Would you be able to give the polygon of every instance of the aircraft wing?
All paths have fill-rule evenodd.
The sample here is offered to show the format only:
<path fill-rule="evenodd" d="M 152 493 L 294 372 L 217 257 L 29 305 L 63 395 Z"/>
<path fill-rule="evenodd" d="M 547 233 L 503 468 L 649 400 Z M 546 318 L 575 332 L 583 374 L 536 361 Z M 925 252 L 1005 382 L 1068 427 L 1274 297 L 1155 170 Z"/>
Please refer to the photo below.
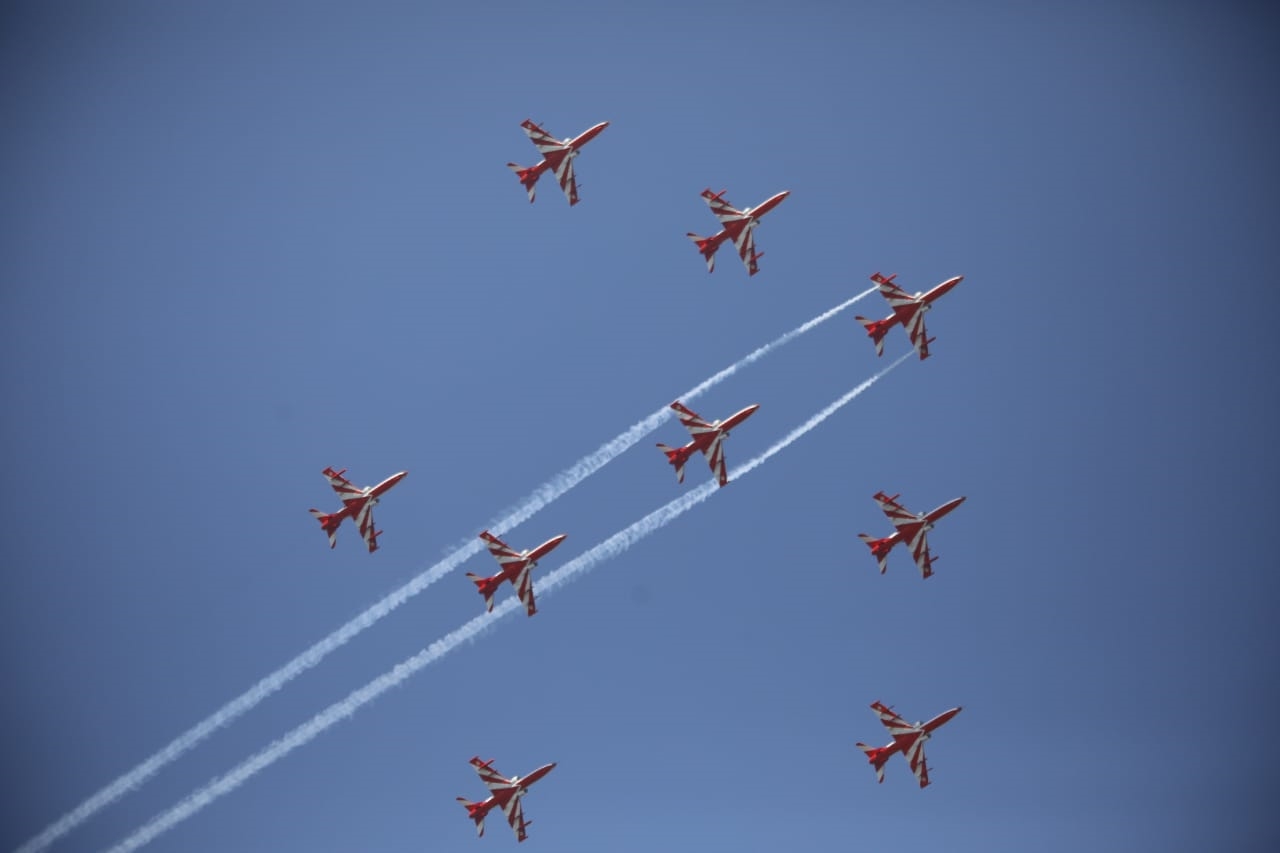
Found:
<path fill-rule="evenodd" d="M 354 513 L 354 519 L 370 553 L 375 552 L 378 548 L 376 539 L 380 532 L 376 530 L 372 512 L 372 501 L 364 500 Z"/>
<path fill-rule="evenodd" d="M 322 472 L 335 492 L 344 503 L 365 497 L 363 490 L 353 484 L 343 476 L 345 469 L 339 472 L 329 467 Z"/>
<path fill-rule="evenodd" d="M 725 458 L 723 452 L 723 434 L 716 437 L 708 447 L 702 450 L 707 459 L 712 472 L 717 478 L 720 486 L 726 485 L 728 481 Z"/>
<path fill-rule="evenodd" d="M 923 746 L 926 736 L 921 728 L 907 722 L 889 708 L 877 701 L 871 706 L 890 733 L 895 743 L 903 754 L 917 778 L 921 789 L 929 784 L 927 763 L 925 757 Z"/>
<path fill-rule="evenodd" d="M 734 241 L 740 257 L 750 276 L 754 275 L 758 270 L 757 257 L 754 245 L 754 229 L 755 219 L 747 227 L 742 229 Z"/>
<path fill-rule="evenodd" d="M 564 142 L 552 136 L 531 120 L 525 120 L 521 125 L 527 135 L 543 157 L 556 152 L 562 152 L 565 148 Z"/>
<path fill-rule="evenodd" d="M 908 762 L 911 769 L 918 781 L 920 789 L 929 786 L 928 768 L 924 748 L 925 735 L 919 734 L 913 740 L 911 746 L 902 748 L 902 751 Z"/>
<path fill-rule="evenodd" d="M 919 306 L 903 311 L 894 310 L 901 317 L 905 316 L 901 323 L 907 331 L 911 342 L 922 361 L 929 356 L 928 346 L 930 342 L 924 322 L 924 313 Z"/>
<path fill-rule="evenodd" d="M 513 787 L 511 781 L 492 767 L 492 762 L 481 762 L 478 756 L 472 758 L 470 762 L 475 768 L 481 780 L 491 792 L 496 793 L 508 790 Z"/>
<path fill-rule="evenodd" d="M 504 570 L 509 562 L 522 560 L 523 556 L 505 543 L 485 530 L 479 536 L 488 543 L 488 549 Z"/>
<path fill-rule="evenodd" d="M 878 492 L 873 498 L 889 520 L 896 528 L 900 528 L 903 524 L 917 523 L 919 519 L 898 502 L 895 497 L 891 497 L 882 492 Z"/>
<path fill-rule="evenodd" d="M 526 560 L 518 575 L 513 582 L 516 588 L 518 596 L 525 605 L 529 616 L 536 614 L 536 606 L 531 577 L 531 564 Z"/>
<path fill-rule="evenodd" d="M 504 813 L 519 842 L 525 841 L 527 836 L 526 829 L 527 824 L 523 815 L 520 796 L 512 796 L 503 806 Z"/>
<path fill-rule="evenodd" d="M 909 545 L 913 558 L 921 570 L 922 577 L 927 578 L 933 574 L 932 565 L 933 559 L 930 552 L 927 540 L 927 536 L 922 526 L 914 538 L 909 540 Z"/>
<path fill-rule="evenodd" d="M 562 152 L 559 156 L 549 155 L 545 158 L 553 168 L 557 179 L 571 206 L 576 204 L 579 199 L 573 165 L 573 159 L 572 152 Z"/>
<path fill-rule="evenodd" d="M 746 218 L 747 214 L 735 208 L 723 198 L 723 193 L 719 194 L 712 193 L 709 188 L 703 191 L 702 196 L 709 206 L 713 214 L 722 224 L 726 224 L 739 221 Z"/>
<path fill-rule="evenodd" d="M 708 431 L 716 429 L 713 425 L 707 422 L 700 416 L 677 401 L 671 404 L 671 408 L 678 413 L 682 425 L 695 437 Z"/>

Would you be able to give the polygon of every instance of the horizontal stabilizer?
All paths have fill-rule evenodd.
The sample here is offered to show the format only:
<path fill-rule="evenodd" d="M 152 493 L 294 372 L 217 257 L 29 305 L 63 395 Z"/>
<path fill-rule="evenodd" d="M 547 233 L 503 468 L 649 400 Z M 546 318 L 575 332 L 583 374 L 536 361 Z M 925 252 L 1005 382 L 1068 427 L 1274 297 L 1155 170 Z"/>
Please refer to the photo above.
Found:
<path fill-rule="evenodd" d="M 536 183 L 541 174 L 537 167 L 523 167 L 514 163 L 507 163 L 507 165 L 516 175 L 522 186 L 526 189 L 530 202 L 533 203 L 535 199 Z"/>
<path fill-rule="evenodd" d="M 891 753 L 887 752 L 884 748 L 872 747 L 860 742 L 855 745 L 867 755 L 869 763 L 871 763 L 876 771 L 878 782 L 883 784 L 884 778 L 884 773 L 883 768 Z"/>
<path fill-rule="evenodd" d="M 320 524 L 322 528 L 328 537 L 331 549 L 336 547 L 336 533 L 341 523 L 342 519 L 342 515 L 336 515 L 326 514 L 314 508 L 308 510 Z"/>
<path fill-rule="evenodd" d="M 502 574 L 489 577 L 482 577 L 478 576 L 473 573 L 467 573 L 466 577 L 470 579 L 477 586 L 478 590 L 485 600 L 487 612 L 492 612 L 493 608 L 493 598 L 504 577 Z"/>
<path fill-rule="evenodd" d="M 858 536 L 870 549 L 878 564 L 879 568 L 881 574 L 885 574 L 887 565 L 887 558 L 892 548 L 894 543 L 887 538 L 876 539 L 864 533 L 859 533 Z"/>
<path fill-rule="evenodd" d="M 684 475 L 684 469 L 689 457 L 689 452 L 684 448 L 672 448 L 659 442 L 657 446 L 666 456 L 669 463 L 675 467 L 678 482 L 683 483 Z"/>
<path fill-rule="evenodd" d="M 476 824 L 479 838 L 484 836 L 484 822 L 488 810 L 484 808 L 483 804 L 474 802 L 462 797 L 456 797 L 457 801 L 463 805 L 468 811 L 468 815 Z"/>
<path fill-rule="evenodd" d="M 864 327 L 876 346 L 877 356 L 883 355 L 883 340 L 896 321 L 896 317 L 891 317 L 881 320 L 871 320 L 858 315 L 855 319 Z"/>
<path fill-rule="evenodd" d="M 713 272 L 715 263 L 715 254 L 718 249 L 720 244 L 714 238 L 704 237 L 692 232 L 688 232 L 686 236 L 694 242 L 698 250 L 702 255 L 706 261 L 709 272 Z"/>

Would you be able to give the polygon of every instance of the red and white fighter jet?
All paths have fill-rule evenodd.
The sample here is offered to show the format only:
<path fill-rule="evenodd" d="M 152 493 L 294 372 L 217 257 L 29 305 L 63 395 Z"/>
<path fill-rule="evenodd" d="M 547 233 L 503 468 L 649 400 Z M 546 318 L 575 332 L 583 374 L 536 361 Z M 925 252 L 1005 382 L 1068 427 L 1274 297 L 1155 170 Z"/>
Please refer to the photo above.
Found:
<path fill-rule="evenodd" d="M 926 293 L 908 294 L 892 282 L 896 274 L 885 277 L 878 272 L 869 277 L 878 284 L 881 293 L 889 303 L 894 313 L 885 319 L 873 321 L 861 316 L 855 317 L 865 328 L 875 344 L 878 357 L 883 354 L 883 339 L 894 325 L 901 324 L 906 330 L 914 347 L 922 360 L 929 356 L 928 345 L 936 339 L 927 337 L 923 314 L 930 309 L 933 302 L 963 280 L 963 276 L 957 276 L 945 281 Z"/>
<path fill-rule="evenodd" d="M 606 128 L 610 122 L 602 122 L 588 129 L 576 138 L 556 139 L 530 120 L 525 120 L 521 126 L 544 158 L 533 167 L 523 167 L 514 163 L 507 164 L 525 188 L 532 204 L 535 198 L 535 185 L 544 172 L 549 170 L 554 173 L 571 206 L 577 204 L 579 200 L 572 161 L 578 156 L 581 148 Z"/>
<path fill-rule="evenodd" d="M 930 739 L 932 732 L 953 718 L 962 708 L 956 707 L 942 713 L 925 723 L 909 724 L 878 700 L 870 705 L 893 737 L 893 742 L 883 747 L 872 747 L 860 742 L 856 744 L 868 757 L 876 772 L 879 784 L 884 780 L 884 765 L 893 754 L 901 752 L 908 762 L 922 789 L 929 785 L 928 768 L 924 750 L 924 742 Z"/>
<path fill-rule="evenodd" d="M 670 407 L 679 414 L 681 422 L 691 434 L 692 442 L 679 448 L 672 448 L 659 442 L 657 446 L 666 456 L 670 464 L 675 467 L 678 481 L 682 483 L 684 478 L 684 466 L 695 451 L 701 451 L 707 459 L 712 472 L 717 475 L 720 487 L 726 485 L 728 480 L 722 445 L 723 440 L 728 438 L 731 430 L 744 421 L 759 408 L 759 403 L 748 406 L 723 421 L 708 422 L 676 400 Z"/>
<path fill-rule="evenodd" d="M 732 240 L 749 274 L 754 276 L 758 271 L 757 261 L 764 255 L 755 251 L 753 233 L 761 218 L 779 204 L 789 195 L 789 191 L 783 191 L 771 197 L 756 207 L 739 210 L 733 207 L 723 198 L 725 190 L 713 194 L 708 187 L 701 194 L 722 225 L 722 230 L 710 237 L 703 237 L 692 232 L 687 233 L 707 262 L 709 272 L 714 272 L 715 254 L 725 240 Z"/>
<path fill-rule="evenodd" d="M 501 573 L 484 579 L 470 572 L 466 576 L 471 579 L 485 599 L 487 612 L 493 610 L 493 597 L 504 581 L 510 581 L 516 588 L 519 599 L 525 604 L 529 617 L 537 612 L 530 573 L 537 565 L 537 561 L 554 549 L 566 538 L 567 534 L 558 535 L 532 550 L 517 552 L 504 542 L 485 530 L 479 536 L 488 543 L 488 548 L 501 567 Z"/>
<path fill-rule="evenodd" d="M 322 472 L 344 504 L 343 509 L 331 514 L 326 514 L 314 508 L 308 510 L 319 522 L 329 539 L 331 549 L 336 546 L 336 533 L 342 521 L 349 517 L 354 519 L 370 553 L 378 549 L 376 538 L 383 532 L 376 529 L 371 510 L 379 501 L 382 495 L 406 476 L 407 471 L 394 474 L 375 486 L 361 488 L 355 486 L 343 476 L 346 469 L 336 471 L 329 466 Z"/>
<path fill-rule="evenodd" d="M 489 811 L 495 807 L 501 808 L 520 843 L 527 839 L 526 829 L 533 822 L 524 820 L 521 801 L 530 787 L 557 766 L 554 762 L 538 768 L 522 778 L 517 776 L 508 779 L 492 768 L 493 759 L 483 763 L 477 756 L 469 760 L 491 793 L 489 797 L 480 802 L 472 802 L 461 796 L 455 799 L 466 807 L 469 817 L 476 823 L 479 837 L 484 836 L 484 821 Z"/>
<path fill-rule="evenodd" d="M 895 533 L 885 538 L 875 539 L 864 533 L 858 534 L 859 538 L 869 546 L 878 563 L 881 575 L 885 573 L 887 558 L 893 547 L 900 542 L 906 542 L 925 579 L 932 575 L 932 564 L 937 560 L 930 553 L 926 533 L 934 527 L 934 523 L 964 502 L 964 496 L 952 500 L 927 513 L 912 513 L 896 501 L 899 495 L 889 496 L 882 491 L 872 497 L 896 528 Z"/>

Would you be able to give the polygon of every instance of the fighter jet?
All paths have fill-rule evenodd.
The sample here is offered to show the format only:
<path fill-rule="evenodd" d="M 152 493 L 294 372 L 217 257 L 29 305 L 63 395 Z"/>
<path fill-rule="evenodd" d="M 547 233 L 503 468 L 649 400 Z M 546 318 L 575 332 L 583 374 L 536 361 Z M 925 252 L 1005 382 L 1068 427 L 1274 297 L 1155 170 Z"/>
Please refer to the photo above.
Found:
<path fill-rule="evenodd" d="M 537 561 L 554 549 L 566 538 L 567 534 L 558 535 L 531 550 L 518 552 L 485 530 L 479 536 L 488 543 L 488 548 L 501 567 L 501 573 L 484 579 L 470 572 L 466 576 L 473 581 L 484 598 L 487 611 L 493 611 L 493 597 L 504 581 L 509 581 L 515 586 L 520 600 L 525 603 L 528 616 L 536 614 L 536 608 L 530 571 L 537 566 Z"/>
<path fill-rule="evenodd" d="M 331 549 L 336 546 L 336 533 L 342 521 L 349 517 L 354 518 L 371 554 L 378 549 L 377 538 L 383 531 L 376 531 L 371 509 L 379 502 L 381 496 L 406 476 L 407 471 L 394 474 L 375 486 L 361 488 L 355 486 L 343 476 L 346 470 L 334 471 L 330 466 L 322 472 L 343 502 L 343 508 L 335 513 L 326 514 L 314 508 L 308 510 L 318 521 L 329 539 Z"/>
<path fill-rule="evenodd" d="M 861 316 L 855 317 L 865 328 L 875 344 L 878 357 L 883 354 L 883 339 L 894 325 L 900 324 L 906 329 L 912 344 L 922 360 L 929 356 L 928 345 L 936 339 L 927 337 L 923 314 L 931 308 L 933 302 L 963 280 L 963 276 L 957 276 L 945 281 L 926 293 L 908 294 L 892 282 L 897 273 L 885 278 L 878 272 L 869 277 L 879 285 L 881 293 L 889 303 L 894 313 L 885 319 L 873 321 Z"/>
<path fill-rule="evenodd" d="M 493 759 L 483 763 L 477 756 L 470 759 L 482 781 L 490 790 L 490 796 L 481 802 L 472 802 L 463 797 L 455 798 L 467 809 L 468 815 L 476 824 L 479 837 L 484 836 L 484 821 L 489 811 L 497 806 L 504 813 L 519 842 L 526 840 L 526 829 L 533 822 L 524 820 L 521 801 L 531 786 L 557 766 L 555 762 L 538 768 L 523 778 L 516 776 L 508 779 L 492 767 Z"/>
<path fill-rule="evenodd" d="M 670 464 L 675 467 L 678 481 L 682 483 L 684 478 L 684 467 L 693 452 L 701 451 L 707 459 L 712 472 L 716 474 L 720 486 L 726 485 L 728 481 L 726 466 L 721 443 L 729 436 L 731 430 L 744 421 L 760 407 L 757 403 L 743 409 L 722 421 L 708 422 L 676 400 L 670 407 L 679 414 L 681 422 L 692 435 L 692 442 L 679 448 L 673 448 L 661 443 L 656 445 L 666 456 Z"/>
<path fill-rule="evenodd" d="M 932 732 L 950 720 L 961 711 L 961 707 L 952 708 L 924 723 L 909 724 L 878 700 L 870 705 L 893 737 L 893 742 L 883 747 L 872 747 L 860 742 L 856 744 L 868 757 L 876 772 L 879 784 L 884 780 L 883 766 L 894 753 L 901 752 L 907 760 L 922 789 L 929 785 L 928 768 L 924 752 L 924 742 L 930 739 Z"/>
<path fill-rule="evenodd" d="M 932 565 L 938 558 L 931 555 L 926 535 L 933 527 L 935 522 L 963 503 L 966 498 L 962 496 L 954 499 L 927 513 L 912 513 L 896 501 L 899 495 L 889 496 L 881 491 L 872 497 L 896 528 L 895 532 L 888 537 L 875 539 L 864 533 L 858 534 L 859 538 L 869 546 L 878 563 L 881 574 L 885 574 L 887 557 L 894 546 L 900 542 L 906 542 L 924 578 L 932 576 Z"/>
<path fill-rule="evenodd" d="M 577 137 L 558 140 L 530 120 L 525 120 L 521 126 L 544 158 L 533 167 L 523 167 L 514 163 L 507 164 L 527 191 L 531 204 L 535 198 L 535 185 L 544 172 L 549 170 L 554 173 L 571 206 L 576 205 L 579 199 L 572 161 L 578 156 L 582 147 L 604 130 L 610 122 L 602 122 L 590 128 Z"/>
<path fill-rule="evenodd" d="M 709 188 L 700 193 L 722 225 L 722 230 L 710 237 L 704 237 L 692 232 L 686 233 L 706 261 L 709 273 L 714 271 L 715 254 L 723 242 L 731 239 L 750 275 L 758 273 L 757 261 L 764 253 L 756 253 L 754 245 L 754 232 L 761 218 L 779 204 L 789 195 L 789 190 L 778 193 L 754 208 L 750 207 L 740 210 L 733 207 L 723 198 L 725 190 L 713 194 Z"/>

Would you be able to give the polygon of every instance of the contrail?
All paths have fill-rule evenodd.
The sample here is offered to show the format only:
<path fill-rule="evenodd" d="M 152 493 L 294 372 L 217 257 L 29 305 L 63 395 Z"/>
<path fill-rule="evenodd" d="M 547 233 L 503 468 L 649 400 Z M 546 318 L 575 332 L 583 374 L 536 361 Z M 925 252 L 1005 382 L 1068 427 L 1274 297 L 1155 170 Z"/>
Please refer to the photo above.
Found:
<path fill-rule="evenodd" d="M 309 741 L 432 663 L 442 658 L 465 642 L 476 638 L 504 616 L 523 606 L 517 597 L 507 597 L 490 612 L 481 614 L 319 713 L 223 775 L 194 792 L 114 846 L 108 853 L 128 853 L 142 846 L 241 785 L 267 767 Z M 542 597 L 600 563 L 618 555 L 720 490 L 715 480 L 710 480 L 672 501 L 606 539 L 537 582 L 537 592 Z M 832 403 L 765 451 L 732 472 L 732 479 L 741 478 L 805 435 L 912 355 L 910 351 Z"/>
<path fill-rule="evenodd" d="M 85 800 L 19 848 L 16 853 L 37 853 L 140 785 L 164 767 L 173 762 L 221 728 L 229 724 L 340 647 L 479 552 L 483 546 L 479 539 L 471 540 L 322 639 L 179 736 L 150 757 Z M 661 425 L 672 413 L 664 406 L 544 483 L 523 501 L 486 527 L 499 536 L 525 521 L 608 463 Z M 801 336 L 876 290 L 870 288 L 764 345 L 690 389 L 678 399 L 687 400 L 695 398 L 777 348 Z"/>

